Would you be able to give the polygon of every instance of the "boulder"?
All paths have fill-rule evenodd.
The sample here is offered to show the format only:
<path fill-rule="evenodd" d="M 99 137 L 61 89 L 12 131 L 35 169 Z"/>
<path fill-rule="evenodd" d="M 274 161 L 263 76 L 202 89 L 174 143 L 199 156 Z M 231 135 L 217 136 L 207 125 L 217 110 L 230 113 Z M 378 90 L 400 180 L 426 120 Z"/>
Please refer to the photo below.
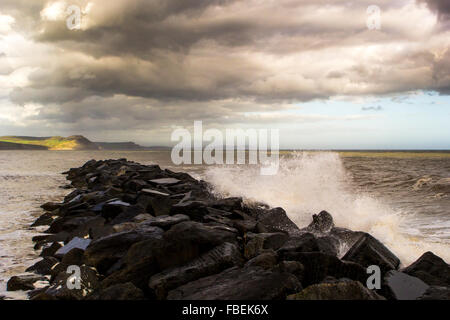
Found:
<path fill-rule="evenodd" d="M 75 237 L 69 242 L 65 245 L 56 251 L 54 255 L 58 258 L 61 258 L 70 251 L 75 248 L 76 248 L 80 249 L 84 251 L 88 247 L 92 240 L 90 239 L 86 239 Z"/>
<path fill-rule="evenodd" d="M 163 235 L 164 245 L 157 254 L 157 260 L 161 270 L 182 265 L 190 261 L 217 246 L 225 242 L 236 243 L 236 234 L 230 230 L 226 230 L 192 221 L 184 221 L 173 226 Z"/>
<path fill-rule="evenodd" d="M 409 266 L 400 271 L 420 279 L 429 285 L 436 286 L 450 286 L 450 267 L 444 260 L 430 252 L 426 252 L 417 260 Z"/>
<path fill-rule="evenodd" d="M 321 252 L 329 254 L 336 256 L 338 254 L 339 242 L 340 241 L 335 238 L 328 236 L 317 237 L 313 234 L 308 232 L 306 233 L 296 234 L 291 236 L 287 242 L 277 251 L 282 255 L 287 252 Z"/>
<path fill-rule="evenodd" d="M 39 281 L 47 281 L 47 278 L 41 275 L 33 274 L 22 274 L 24 275 L 20 275 L 11 277 L 7 283 L 7 291 L 18 291 L 22 290 L 25 291 L 32 290 L 36 288 L 34 284 Z"/>
<path fill-rule="evenodd" d="M 305 286 L 322 282 L 327 276 L 331 276 L 335 278 L 347 278 L 365 283 L 368 277 L 366 270 L 359 264 L 347 261 L 342 261 L 335 256 L 319 252 L 286 252 L 280 255 L 280 259 L 288 261 L 299 261 L 304 267 L 304 277 L 302 283 Z"/>
<path fill-rule="evenodd" d="M 202 201 L 186 201 L 184 202 L 180 202 L 172 206 L 170 210 L 170 215 L 182 214 L 185 215 L 189 216 L 191 220 L 198 221 L 203 221 L 203 217 L 208 214 L 209 214 L 206 203 Z"/>
<path fill-rule="evenodd" d="M 387 248 L 379 241 L 370 235 L 365 233 L 350 249 L 344 256 L 341 260 L 351 261 L 357 263 L 366 268 L 372 265 L 376 265 L 380 267 L 381 271 L 384 273 L 390 270 L 396 270 L 400 264 L 400 260 Z"/>
<path fill-rule="evenodd" d="M 36 227 L 40 226 L 49 225 L 54 221 L 53 214 L 51 213 L 45 213 L 35 220 L 31 226 L 32 227 Z"/>
<path fill-rule="evenodd" d="M 331 231 L 334 226 L 333 218 L 332 218 L 331 214 L 326 211 L 322 211 L 318 214 L 313 216 L 313 220 L 310 225 L 306 228 L 309 232 L 318 233 L 327 233 Z"/>
<path fill-rule="evenodd" d="M 289 233 L 300 231 L 296 224 L 289 219 L 285 211 L 281 208 L 273 208 L 275 209 L 265 210 L 257 217 L 258 222 L 262 224 L 266 229 L 267 227 L 268 232 L 274 232 L 283 231 Z"/>
<path fill-rule="evenodd" d="M 157 179 L 149 180 L 149 182 L 155 185 L 163 185 L 167 186 L 168 185 L 172 185 L 176 184 L 180 182 L 181 181 L 175 178 L 159 178 L 161 179 Z"/>
<path fill-rule="evenodd" d="M 95 290 L 99 287 L 98 273 L 94 268 L 83 265 L 80 268 L 80 289 L 68 287 L 68 283 L 74 284 L 74 274 L 63 271 L 57 276 L 49 288 L 33 297 L 32 300 L 83 300 Z"/>
<path fill-rule="evenodd" d="M 182 222 L 188 221 L 191 219 L 187 216 L 182 214 L 178 214 L 172 216 L 164 215 L 156 217 L 151 217 L 147 219 L 140 224 L 140 226 L 152 226 L 159 227 L 166 230 L 175 225 Z"/>
<path fill-rule="evenodd" d="M 167 300 L 274 300 L 285 299 L 287 295 L 299 290 L 301 285 L 296 277 L 289 273 L 285 273 L 275 272 L 258 267 L 251 267 L 243 268 L 233 267 L 218 274 L 199 279 L 188 283 L 173 290 L 168 293 Z"/>
<path fill-rule="evenodd" d="M 149 283 L 149 287 L 154 291 L 157 298 L 160 299 L 164 299 L 169 291 L 187 283 L 198 279 L 204 277 L 221 272 L 223 270 L 236 265 L 242 265 L 243 261 L 241 254 L 235 244 L 227 243 L 223 243 L 185 265 L 179 267 L 166 270 L 151 277 Z"/>
<path fill-rule="evenodd" d="M 430 286 L 427 290 L 421 297 L 417 298 L 417 300 L 450 300 L 450 287 L 436 286 Z"/>
<path fill-rule="evenodd" d="M 139 228 L 134 230 L 111 234 L 111 235 L 97 239 L 90 243 L 85 252 L 86 263 L 95 267 L 102 273 L 106 271 L 118 260 L 124 256 L 132 244 L 148 239 L 154 238 L 157 239 L 161 239 L 163 233 L 162 229 L 155 227 L 149 227 L 145 228 Z"/>
<path fill-rule="evenodd" d="M 421 280 L 419 278 L 413 277 L 404 273 L 393 270 L 390 270 L 384 277 L 382 288 L 384 293 L 386 292 L 385 296 L 391 297 L 397 300 L 415 300 L 420 297 L 428 290 L 429 286 Z"/>
<path fill-rule="evenodd" d="M 329 282 L 311 285 L 304 289 L 298 293 L 290 295 L 286 298 L 289 300 L 385 300 L 385 298 L 379 295 L 374 291 L 372 291 L 363 286 L 363 284 L 357 281 L 347 280 L 341 280 L 336 282 Z"/>
<path fill-rule="evenodd" d="M 26 269 L 26 272 L 33 272 L 44 275 L 50 275 L 52 267 L 56 265 L 59 261 L 56 258 L 48 256 L 42 259 Z"/>
<path fill-rule="evenodd" d="M 245 265 L 247 267 L 256 266 L 261 267 L 265 269 L 271 269 L 276 265 L 278 261 L 278 257 L 275 251 L 270 249 L 269 250 L 265 250 L 255 257 L 248 261 Z"/>
<path fill-rule="evenodd" d="M 86 300 L 111 300 L 115 301 L 122 300 L 144 300 L 145 298 L 143 291 L 138 288 L 128 281 L 127 283 L 113 285 L 107 288 L 98 291 L 90 295 Z"/>
<path fill-rule="evenodd" d="M 260 233 L 256 234 L 252 233 L 247 233 L 246 237 L 246 241 L 244 250 L 244 254 L 247 259 L 250 259 L 256 256 L 260 253 L 265 249 L 271 249 L 276 250 L 282 246 L 288 240 L 289 236 L 285 233 L 278 232 L 280 233 Z"/>
<path fill-rule="evenodd" d="M 54 256 L 57 251 L 64 246 L 59 242 L 54 242 L 50 244 L 45 244 L 44 243 L 43 248 L 40 254 L 41 257 Z"/>
<path fill-rule="evenodd" d="M 63 205 L 60 203 L 48 202 L 42 205 L 41 204 L 41 208 L 45 210 L 50 212 L 58 209 Z"/>

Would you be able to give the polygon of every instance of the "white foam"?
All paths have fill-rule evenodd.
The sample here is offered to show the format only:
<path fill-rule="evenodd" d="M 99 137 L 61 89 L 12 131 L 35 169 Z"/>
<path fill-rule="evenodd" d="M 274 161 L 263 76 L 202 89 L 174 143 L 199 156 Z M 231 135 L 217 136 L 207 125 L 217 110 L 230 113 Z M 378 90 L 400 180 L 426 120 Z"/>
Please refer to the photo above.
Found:
<path fill-rule="evenodd" d="M 339 154 L 332 152 L 297 152 L 288 156 L 281 157 L 278 174 L 271 176 L 263 176 L 259 174 L 259 168 L 255 166 L 218 166 L 206 168 L 205 179 L 213 184 L 215 191 L 225 196 L 241 196 L 250 201 L 262 201 L 271 206 L 284 208 L 289 216 L 299 227 L 303 227 L 310 223 L 312 214 L 325 210 L 332 214 L 337 226 L 368 232 L 380 240 L 402 260 L 403 265 L 407 265 L 415 260 L 426 251 L 431 251 L 450 262 L 450 251 L 446 243 L 438 243 L 410 236 L 402 229 L 403 217 L 381 201 L 361 192 L 356 192 L 350 177 L 344 167 Z"/>

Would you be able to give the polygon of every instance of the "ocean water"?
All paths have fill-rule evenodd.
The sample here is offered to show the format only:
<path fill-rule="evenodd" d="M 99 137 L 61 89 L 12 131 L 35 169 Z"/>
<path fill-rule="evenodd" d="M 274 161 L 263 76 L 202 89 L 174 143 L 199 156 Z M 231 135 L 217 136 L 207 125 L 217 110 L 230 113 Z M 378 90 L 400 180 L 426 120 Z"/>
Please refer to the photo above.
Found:
<path fill-rule="evenodd" d="M 289 216 L 300 228 L 310 223 L 312 214 L 325 210 L 333 214 L 336 226 L 369 232 L 381 241 L 397 255 L 405 267 L 426 251 L 432 251 L 450 263 L 450 153 L 417 153 L 347 152 L 343 153 L 329 152 L 281 152 L 278 174 L 271 176 L 261 176 L 258 166 L 243 165 L 225 166 L 173 166 L 168 151 L 134 152 L 108 151 L 0 151 L 0 296 L 19 299 L 27 297 L 21 292 L 11 293 L 6 291 L 6 281 L 13 275 L 21 273 L 40 258 L 33 248 L 32 237 L 45 229 L 28 227 L 43 211 L 38 207 L 46 201 L 60 201 L 69 191 L 59 187 L 67 183 L 61 172 L 81 165 L 91 159 L 104 159 L 125 158 L 145 164 L 158 164 L 162 167 L 177 171 L 187 171 L 197 178 L 206 180 L 213 184 L 215 193 L 225 196 L 241 196 L 247 201 L 261 201 L 273 206 L 283 207 Z"/>

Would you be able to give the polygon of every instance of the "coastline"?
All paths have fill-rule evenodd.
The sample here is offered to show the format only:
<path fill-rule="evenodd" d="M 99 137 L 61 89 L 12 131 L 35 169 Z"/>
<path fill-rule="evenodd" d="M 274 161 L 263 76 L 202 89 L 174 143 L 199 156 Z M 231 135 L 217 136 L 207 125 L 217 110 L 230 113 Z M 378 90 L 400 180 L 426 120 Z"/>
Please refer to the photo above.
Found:
<path fill-rule="evenodd" d="M 32 274 L 12 278 L 8 284 L 9 289 L 30 289 L 30 298 L 35 300 L 72 299 L 116 300 L 121 299 L 246 299 L 399 299 L 400 287 L 388 280 L 400 277 L 417 288 L 409 298 L 440 298 L 448 296 L 449 266 L 441 259 L 428 252 L 411 266 L 398 272 L 399 260 L 389 249 L 368 234 L 336 227 L 330 214 L 324 211 L 314 216 L 311 224 L 301 229 L 292 222 L 282 208 L 270 208 L 262 204 L 245 205 L 240 198 L 217 199 L 210 191 L 208 183 L 195 180 L 187 174 L 161 170 L 158 165 L 145 166 L 122 159 L 102 161 L 91 160 L 81 167 L 66 172 L 75 190 L 66 196 L 63 203 L 48 203 L 43 206 L 46 211 L 32 226 L 49 225 L 48 235 L 34 237 L 35 249 L 42 249 L 43 260 L 28 269 Z M 367 268 L 371 265 L 380 265 L 384 279 L 382 289 L 375 292 L 366 288 Z M 67 268 L 72 265 L 80 266 L 82 289 L 70 290 L 67 286 Z M 340 260 L 337 256 L 344 243 L 350 249 Z M 426 261 L 433 261 L 434 267 L 427 270 Z"/>

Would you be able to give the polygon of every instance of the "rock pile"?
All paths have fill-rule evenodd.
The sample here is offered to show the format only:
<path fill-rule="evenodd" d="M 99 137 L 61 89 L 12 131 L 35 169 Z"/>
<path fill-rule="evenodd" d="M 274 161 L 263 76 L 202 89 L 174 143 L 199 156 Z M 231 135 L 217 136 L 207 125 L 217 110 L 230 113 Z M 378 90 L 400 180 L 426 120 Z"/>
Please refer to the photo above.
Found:
<path fill-rule="evenodd" d="M 91 160 L 79 168 L 74 168 L 64 173 L 75 189 L 60 203 L 46 203 L 41 207 L 46 211 L 32 226 L 48 225 L 48 231 L 33 238 L 36 250 L 41 250 L 42 260 L 27 269 L 28 274 L 12 277 L 8 283 L 8 290 L 29 290 L 29 298 L 36 300 L 82 299 L 97 300 L 147 299 L 153 300 L 176 299 L 362 299 L 448 299 L 450 266 L 431 253 L 426 253 L 417 262 L 399 272 L 400 260 L 380 242 L 368 234 L 335 227 L 332 216 L 325 211 L 313 216 L 312 224 L 302 229 L 298 228 L 281 208 L 270 208 L 263 204 L 245 204 L 241 198 L 218 198 L 211 192 L 208 183 L 196 180 L 187 174 L 163 170 L 157 165 L 143 165 L 123 159 L 99 161 Z M 383 283 L 381 290 L 370 290 L 365 286 L 368 276 L 366 268 L 371 265 L 378 265 L 382 271 Z M 404 289 L 413 284 L 415 288 L 413 294 L 404 294 Z M 350 247 L 347 253 L 340 252 L 341 247 Z M 73 266 L 78 267 L 79 275 L 73 273 Z"/>

